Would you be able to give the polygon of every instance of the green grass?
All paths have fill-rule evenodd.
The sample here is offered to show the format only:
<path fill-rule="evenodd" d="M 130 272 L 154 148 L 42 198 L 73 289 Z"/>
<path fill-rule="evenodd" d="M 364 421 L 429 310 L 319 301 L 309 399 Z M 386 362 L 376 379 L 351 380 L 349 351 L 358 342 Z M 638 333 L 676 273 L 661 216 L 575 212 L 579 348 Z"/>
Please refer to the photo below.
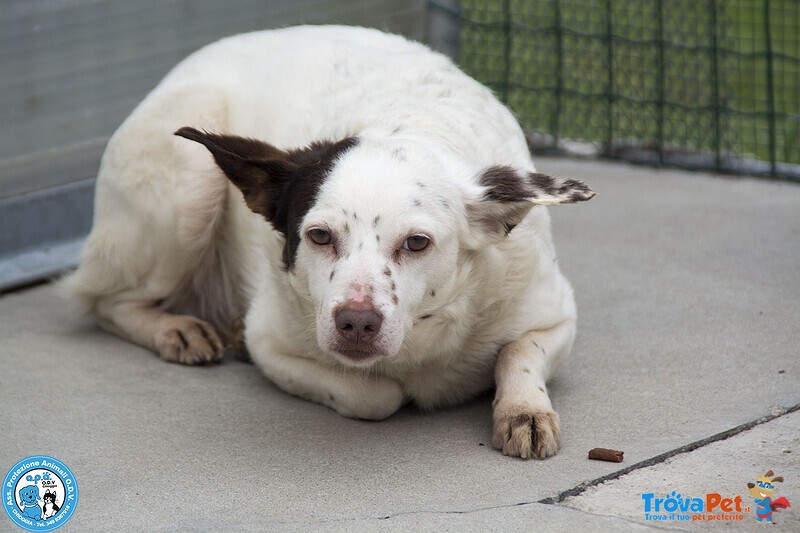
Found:
<path fill-rule="evenodd" d="M 465 70 L 494 89 L 517 114 L 527 131 L 549 133 L 555 137 L 588 140 L 610 150 L 631 141 L 666 152 L 699 152 L 800 164 L 800 2 L 793 0 L 770 0 L 769 34 L 765 18 L 765 0 L 462 0 L 461 62 Z M 772 52 L 770 61 L 767 34 Z"/>

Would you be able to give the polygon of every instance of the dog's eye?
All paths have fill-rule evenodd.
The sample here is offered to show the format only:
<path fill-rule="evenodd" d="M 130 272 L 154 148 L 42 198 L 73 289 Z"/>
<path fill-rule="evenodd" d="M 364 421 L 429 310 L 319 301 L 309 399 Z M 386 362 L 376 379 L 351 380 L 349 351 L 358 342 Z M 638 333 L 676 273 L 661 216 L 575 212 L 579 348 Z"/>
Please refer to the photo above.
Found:
<path fill-rule="evenodd" d="M 405 249 L 414 252 L 419 252 L 423 250 L 428 246 L 430 242 L 429 238 L 423 235 L 412 235 L 404 242 L 403 247 Z"/>
<path fill-rule="evenodd" d="M 331 236 L 328 231 L 320 228 L 312 228 L 307 232 L 308 237 L 315 243 L 319 245 L 325 245 L 330 244 L 331 240 Z"/>

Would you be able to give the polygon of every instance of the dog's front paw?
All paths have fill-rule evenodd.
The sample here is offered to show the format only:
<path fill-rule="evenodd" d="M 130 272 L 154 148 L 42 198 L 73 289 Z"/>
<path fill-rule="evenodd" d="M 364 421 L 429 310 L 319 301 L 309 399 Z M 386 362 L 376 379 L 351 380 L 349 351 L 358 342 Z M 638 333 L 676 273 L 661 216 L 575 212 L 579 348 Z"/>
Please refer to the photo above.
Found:
<path fill-rule="evenodd" d="M 521 405 L 504 406 L 500 403 L 494 408 L 493 446 L 505 455 L 520 457 L 525 459 L 533 457 L 542 459 L 556 454 L 560 445 L 560 430 L 558 413 L 550 409 Z"/>
<path fill-rule="evenodd" d="M 223 354 L 224 347 L 218 335 L 212 326 L 205 321 L 186 315 L 174 315 L 165 320 L 156 336 L 155 345 L 161 358 L 167 361 L 189 365 L 198 365 L 215 363 L 220 361 Z"/>

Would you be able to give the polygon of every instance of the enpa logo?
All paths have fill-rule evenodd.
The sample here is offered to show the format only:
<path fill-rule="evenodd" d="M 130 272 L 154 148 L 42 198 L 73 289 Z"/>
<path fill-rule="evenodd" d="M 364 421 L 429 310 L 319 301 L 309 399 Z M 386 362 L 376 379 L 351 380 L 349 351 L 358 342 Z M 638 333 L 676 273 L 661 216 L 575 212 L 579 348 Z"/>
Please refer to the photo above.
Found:
<path fill-rule="evenodd" d="M 54 530 L 66 523 L 75 511 L 78 501 L 78 487 L 77 482 L 71 470 L 59 460 L 46 456 L 31 456 L 15 464 L 5 477 L 3 483 L 3 506 L 10 519 L 18 526 L 28 531 L 46 532 Z"/>

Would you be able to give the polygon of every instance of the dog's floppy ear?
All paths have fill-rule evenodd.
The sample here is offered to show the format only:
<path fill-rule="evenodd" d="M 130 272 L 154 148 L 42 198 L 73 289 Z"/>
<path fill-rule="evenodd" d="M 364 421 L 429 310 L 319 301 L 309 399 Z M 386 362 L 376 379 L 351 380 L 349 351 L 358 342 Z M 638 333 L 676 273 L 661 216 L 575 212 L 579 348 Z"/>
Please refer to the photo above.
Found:
<path fill-rule="evenodd" d="M 242 191 L 246 204 L 251 210 L 264 216 L 274 228 L 286 237 L 283 254 L 284 263 L 288 270 L 292 270 L 300 239 L 297 230 L 307 212 L 311 207 L 321 185 L 340 156 L 358 143 L 358 137 L 347 137 L 338 141 L 318 141 L 301 148 L 285 151 L 261 141 L 235 136 L 210 133 L 184 126 L 174 134 L 201 143 L 211 152 L 217 164 L 231 181 Z"/>
<path fill-rule="evenodd" d="M 200 143 L 210 151 L 219 167 L 225 174 L 242 192 L 249 209 L 262 215 L 275 225 L 276 205 L 291 171 L 288 162 L 289 154 L 267 143 L 242 137 L 205 132 L 189 127 L 184 127 L 176 131 L 175 135 Z"/>
<path fill-rule="evenodd" d="M 589 186 L 582 182 L 574 179 L 553 177 L 545 174 L 519 171 L 507 166 L 493 166 L 483 171 L 478 178 L 478 183 L 481 190 L 479 197 L 468 206 L 470 222 L 478 226 L 491 237 L 503 237 L 522 221 L 534 205 L 545 205 L 582 202 L 590 199 L 596 195 Z"/>

